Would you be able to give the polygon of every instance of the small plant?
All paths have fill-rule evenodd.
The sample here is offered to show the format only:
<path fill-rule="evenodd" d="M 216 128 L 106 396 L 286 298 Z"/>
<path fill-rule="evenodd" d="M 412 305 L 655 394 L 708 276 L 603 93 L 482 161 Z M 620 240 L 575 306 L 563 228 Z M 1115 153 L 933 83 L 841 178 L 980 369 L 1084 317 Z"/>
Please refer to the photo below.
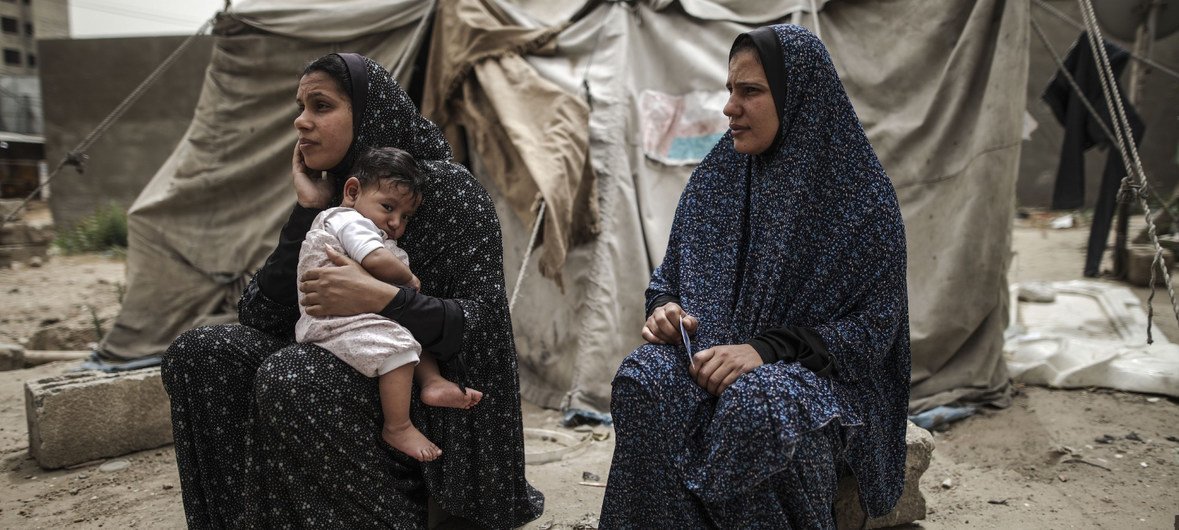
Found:
<path fill-rule="evenodd" d="M 105 335 L 102 325 L 102 321 L 98 316 L 96 308 L 90 304 L 85 304 L 85 308 L 88 310 L 95 333 L 100 341 Z"/>
<path fill-rule="evenodd" d="M 81 220 L 70 230 L 54 239 L 54 245 L 66 254 L 74 254 L 86 252 L 95 252 L 112 251 L 119 255 L 125 252 L 128 243 L 128 225 L 126 212 L 119 206 L 113 203 L 95 211 L 92 215 Z"/>

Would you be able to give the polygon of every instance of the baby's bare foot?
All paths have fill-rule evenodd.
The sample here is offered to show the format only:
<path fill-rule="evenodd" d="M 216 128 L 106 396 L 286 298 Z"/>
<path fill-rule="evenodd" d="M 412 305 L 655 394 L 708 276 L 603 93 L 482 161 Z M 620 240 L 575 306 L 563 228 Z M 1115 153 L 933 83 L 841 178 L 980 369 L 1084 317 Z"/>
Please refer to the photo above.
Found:
<path fill-rule="evenodd" d="M 424 462 L 432 461 L 440 457 L 443 451 L 428 439 L 408 421 L 400 424 L 385 424 L 382 431 L 382 437 L 387 444 L 409 456 L 419 461 Z"/>
<path fill-rule="evenodd" d="M 421 390 L 421 399 L 423 403 L 430 406 L 450 408 L 469 409 L 479 402 L 483 396 L 482 392 L 469 388 L 464 392 L 454 383 L 443 378 L 437 379 L 423 383 Z"/>

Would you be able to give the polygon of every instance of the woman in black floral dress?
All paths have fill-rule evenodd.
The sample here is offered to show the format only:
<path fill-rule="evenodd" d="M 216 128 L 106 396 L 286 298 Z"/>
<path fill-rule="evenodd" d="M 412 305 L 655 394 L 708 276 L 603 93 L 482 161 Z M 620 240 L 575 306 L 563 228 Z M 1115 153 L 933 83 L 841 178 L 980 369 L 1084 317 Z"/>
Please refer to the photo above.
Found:
<path fill-rule="evenodd" d="M 293 157 L 293 178 L 298 199 L 273 253 L 255 276 L 239 302 L 240 325 L 202 327 L 184 333 L 170 346 L 163 363 L 164 383 L 170 395 L 177 458 L 187 519 L 190 527 L 370 527 L 425 528 L 427 495 L 450 513 L 489 528 L 516 527 L 540 516 L 544 497 L 525 481 L 517 364 L 503 280 L 501 231 L 491 199 L 465 168 L 451 161 L 450 149 L 438 128 L 420 115 L 408 97 L 382 66 L 357 54 L 333 54 L 311 63 L 300 82 L 296 127 L 300 139 Z M 323 314 L 377 313 L 399 321 L 442 363 L 445 376 L 484 391 L 483 401 L 471 411 L 414 406 L 414 423 L 444 450 L 441 459 L 423 465 L 385 445 L 379 437 L 382 423 L 376 379 L 366 377 L 318 346 L 293 343 L 293 329 L 298 316 L 296 285 L 305 292 L 308 311 Z M 419 160 L 425 177 L 423 206 L 410 222 L 400 245 L 409 254 L 424 294 L 378 282 L 353 263 L 316 271 L 297 282 L 295 268 L 301 243 L 316 213 L 328 206 L 360 149 L 385 146 L 403 148 Z M 310 179 L 324 169 L 332 178 Z"/>

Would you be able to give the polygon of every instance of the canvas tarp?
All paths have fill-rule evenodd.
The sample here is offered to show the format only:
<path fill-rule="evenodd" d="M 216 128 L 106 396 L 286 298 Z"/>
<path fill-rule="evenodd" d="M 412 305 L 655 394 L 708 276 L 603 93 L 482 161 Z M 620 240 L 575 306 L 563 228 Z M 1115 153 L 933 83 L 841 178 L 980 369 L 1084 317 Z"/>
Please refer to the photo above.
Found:
<path fill-rule="evenodd" d="M 1026 81 L 1027 5 L 994 0 L 933 3 L 910 0 L 886 4 L 830 1 L 819 14 L 818 26 L 869 135 L 897 189 L 908 230 L 910 302 L 913 348 L 913 410 L 959 401 L 1005 405 L 1009 380 L 1002 359 L 1002 333 L 1006 320 L 1006 274 Z M 621 359 L 640 342 L 644 290 L 650 270 L 661 261 L 677 199 L 693 166 L 661 164 L 659 154 L 645 150 L 644 127 L 655 117 L 641 102 L 650 96 L 710 102 L 697 94 L 723 93 L 728 48 L 736 34 L 752 28 L 738 17 L 702 19 L 693 3 L 640 2 L 635 5 L 603 4 L 583 14 L 557 35 L 556 46 L 525 57 L 542 76 L 589 102 L 590 159 L 596 176 L 600 231 L 596 240 L 570 249 L 565 265 L 566 291 L 535 275 L 526 278 L 513 314 L 525 397 L 542 405 L 596 411 L 608 410 L 610 381 Z M 505 267 L 510 287 L 525 250 L 532 218 L 500 193 L 501 218 L 505 228 Z M 545 25 L 509 8 L 519 26 Z M 786 19 L 803 1 L 784 10 L 758 22 Z M 490 183 L 495 182 L 481 166 L 477 152 L 472 167 Z M 477 11 L 485 2 L 467 1 L 462 8 Z M 506 86 L 482 86 L 483 92 L 514 90 Z M 451 56 L 451 50 L 436 45 L 431 52 Z"/>
<path fill-rule="evenodd" d="M 459 31 L 457 40 L 432 43 L 431 55 L 448 53 L 468 35 L 510 35 L 514 25 L 521 40 L 499 40 L 500 55 L 460 54 L 451 71 L 467 101 L 446 101 L 445 121 L 470 125 L 523 112 L 514 79 L 537 83 L 569 113 L 554 122 L 547 106 L 531 105 L 518 123 L 557 123 L 575 144 L 577 133 L 566 126 L 580 119 L 569 95 L 587 108 L 589 176 L 577 163 L 579 149 L 540 135 L 511 136 L 513 124 L 497 124 L 510 137 L 471 141 L 486 129 L 464 131 L 472 168 L 495 197 L 504 233 L 506 278 L 512 291 L 536 214 L 526 207 L 552 183 L 565 190 L 571 228 L 585 183 L 594 183 L 597 237 L 566 248 L 563 264 L 564 289 L 537 273 L 525 277 L 513 315 L 525 398 L 542 405 L 601 412 L 609 409 L 610 381 L 621 359 L 638 344 L 648 274 L 662 259 L 676 202 L 693 166 L 668 164 L 643 141 L 643 127 L 658 121 L 672 139 L 690 140 L 680 156 L 699 155 L 710 122 L 689 123 L 656 111 L 695 101 L 707 107 L 723 89 L 731 39 L 758 24 L 783 20 L 812 4 L 806 0 L 776 2 L 752 12 L 737 2 L 688 0 L 550 5 L 539 1 L 446 0 L 447 6 L 495 22 L 502 31 Z M 1007 302 L 1005 282 L 1027 64 L 1027 3 L 992 0 L 857 2 L 815 2 L 823 8 L 816 21 L 866 129 L 899 193 L 908 234 L 910 307 L 913 338 L 913 407 L 922 409 L 957 400 L 1003 403 L 1008 383 L 1001 352 Z M 399 11 L 409 4 L 390 4 L 384 15 L 370 9 L 353 27 L 377 28 L 381 20 L 404 19 L 396 30 L 368 35 L 350 32 L 334 4 L 305 2 L 299 8 L 323 12 L 274 11 L 274 20 L 257 11 L 219 38 L 191 131 L 133 207 L 128 292 L 122 315 L 104 346 L 121 355 L 135 357 L 160 352 L 177 333 L 205 318 L 228 319 L 242 279 L 263 261 L 293 200 L 287 183 L 296 74 L 307 60 L 331 50 L 361 51 L 393 69 L 407 57 L 423 24 Z M 528 172 L 489 171 L 506 163 L 489 155 L 493 149 Z M 559 27 L 554 40 L 530 47 L 527 40 Z M 541 246 L 524 269 L 535 272 L 546 251 Z M 240 12 L 275 3 L 258 1 L 234 7 Z M 477 114 L 463 109 L 474 101 L 486 106 Z M 317 19 L 332 21 L 319 37 Z M 644 100 L 672 102 L 661 107 L 639 104 Z M 257 32 L 265 26 L 291 37 Z M 816 17 L 802 16 L 800 21 L 814 28 Z M 548 154 L 553 160 L 523 160 Z"/>

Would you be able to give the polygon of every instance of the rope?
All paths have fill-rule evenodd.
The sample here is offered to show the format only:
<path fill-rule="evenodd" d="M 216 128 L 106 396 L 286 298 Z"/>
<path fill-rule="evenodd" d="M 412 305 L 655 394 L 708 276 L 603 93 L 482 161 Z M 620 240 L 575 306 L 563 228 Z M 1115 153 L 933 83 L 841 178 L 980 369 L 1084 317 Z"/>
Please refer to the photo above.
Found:
<path fill-rule="evenodd" d="M 526 276 L 527 267 L 533 250 L 535 246 L 542 224 L 546 206 L 544 199 L 542 198 L 539 203 L 539 209 L 520 268 L 509 304 L 509 313 L 513 311 L 524 280 Z"/>
<path fill-rule="evenodd" d="M 1115 133 L 1111 131 L 1107 122 L 1098 112 L 1086 96 L 1068 70 L 1057 52 L 1050 42 L 1042 28 L 1034 17 L 1029 17 L 1031 25 L 1056 64 L 1057 68 L 1092 118 L 1096 121 L 1108 139 L 1112 142 L 1117 140 Z M 1171 214 L 1174 219 L 1179 220 L 1179 212 L 1172 208 L 1173 202 L 1161 203 L 1161 208 Z M 1143 190 L 1150 195 L 1154 195 L 1152 186 L 1149 182 L 1143 181 Z"/>
<path fill-rule="evenodd" d="M 1130 136 L 1130 128 L 1103 41 L 1090 0 L 1078 0 L 1088 31 L 1088 37 L 1095 56 L 1099 58 L 1099 77 L 1108 108 L 1116 109 L 1116 118 L 1113 123 L 1119 149 L 1122 155 L 1127 174 L 1122 183 L 1122 189 L 1118 194 L 1128 200 L 1132 196 L 1138 199 L 1145 215 L 1149 236 L 1155 248 L 1155 258 L 1152 264 L 1151 294 L 1148 300 L 1148 313 L 1147 344 L 1153 343 L 1152 333 L 1153 307 L 1150 303 L 1153 299 L 1155 288 L 1153 271 L 1156 268 L 1163 273 L 1175 318 L 1179 322 L 1179 310 L 1169 269 L 1161 258 L 1162 252 L 1148 202 L 1142 185 L 1146 179 L 1136 147 Z"/>
<path fill-rule="evenodd" d="M 816 5 L 816 0 L 810 0 L 811 12 L 813 20 L 815 27 L 815 34 L 818 39 L 822 41 L 821 28 L 819 17 L 819 11 Z"/>
<path fill-rule="evenodd" d="M 7 216 L 0 223 L 1 228 L 18 215 L 36 195 L 56 177 L 66 165 L 74 165 L 82 174 L 87 156 L 86 152 L 113 124 L 119 120 L 132 105 L 169 69 L 200 35 L 204 34 L 214 20 L 209 18 L 194 34 L 190 36 L 152 72 L 99 123 L 76 147 L 65 154 L 46 180 L 39 185 Z"/>
<path fill-rule="evenodd" d="M 1034 4 L 1055 17 L 1067 23 L 1080 31 L 1086 31 L 1085 26 L 1048 4 L 1041 0 L 1033 0 Z M 1135 59 L 1175 78 L 1179 80 L 1179 71 L 1178 71 L 1155 61 L 1147 57 L 1142 56 L 1131 50 L 1129 54 Z"/>

